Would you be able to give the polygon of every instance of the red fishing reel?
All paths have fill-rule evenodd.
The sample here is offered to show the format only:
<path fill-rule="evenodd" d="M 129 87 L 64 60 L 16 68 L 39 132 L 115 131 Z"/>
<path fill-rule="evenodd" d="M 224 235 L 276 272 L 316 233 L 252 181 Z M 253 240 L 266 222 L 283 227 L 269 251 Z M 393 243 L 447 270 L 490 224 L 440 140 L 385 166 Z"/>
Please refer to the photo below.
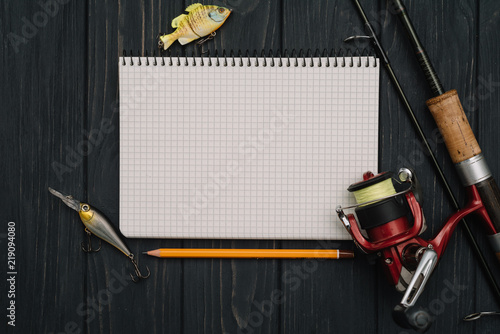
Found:
<path fill-rule="evenodd" d="M 411 309 L 415 304 L 444 250 L 458 222 L 467 215 L 473 212 L 478 213 L 484 222 L 489 234 L 495 234 L 495 229 L 487 213 L 475 186 L 471 186 L 467 188 L 469 199 L 467 206 L 450 216 L 437 235 L 432 240 L 424 240 L 418 236 L 427 228 L 422 210 L 422 195 L 420 186 L 413 170 L 406 168 L 401 168 L 398 173 L 399 180 L 395 180 L 393 173 L 387 172 L 374 176 L 370 171 L 363 175 L 364 180 L 351 185 L 347 190 L 353 193 L 358 200 L 358 204 L 346 207 L 337 207 L 337 213 L 342 223 L 360 249 L 367 254 L 373 253 L 378 256 L 389 281 L 399 291 L 404 293 L 402 300 L 393 312 L 394 318 L 399 325 L 421 331 L 427 330 L 431 324 L 431 316 L 422 309 Z M 381 191 L 383 183 L 392 189 L 387 195 L 387 189 Z M 355 215 L 343 213 L 348 209 L 354 209 Z M 377 191 L 386 195 L 380 197 L 372 198 L 377 195 Z M 359 198 L 368 200 L 360 203 Z"/>

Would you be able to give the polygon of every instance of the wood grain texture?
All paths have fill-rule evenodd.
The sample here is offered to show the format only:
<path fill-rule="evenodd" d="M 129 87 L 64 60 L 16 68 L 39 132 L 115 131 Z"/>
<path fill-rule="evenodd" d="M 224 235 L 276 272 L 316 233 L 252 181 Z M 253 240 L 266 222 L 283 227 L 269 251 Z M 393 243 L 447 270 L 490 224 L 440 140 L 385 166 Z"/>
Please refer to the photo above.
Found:
<path fill-rule="evenodd" d="M 169 22 L 192 3 L 186 0 L 96 1 L 68 1 L 30 36 L 17 45 L 12 34 L 22 35 L 26 21 L 43 20 L 41 4 L 9 0 L 1 3 L 0 30 L 4 48 L 0 48 L 2 119 L 1 148 L 0 211 L 0 265 L 6 270 L 6 222 L 15 220 L 18 269 L 18 326 L 1 332 L 26 333 L 407 333 L 392 322 L 391 312 L 402 296 L 387 284 L 379 267 L 370 266 L 360 252 L 353 261 L 186 259 L 154 259 L 139 254 L 143 251 L 164 247 L 251 248 L 353 248 L 352 242 L 219 240 L 126 240 L 142 267 L 149 266 L 152 277 L 134 285 L 127 276 L 134 269 L 127 258 L 107 243 L 98 254 L 84 254 L 79 247 L 85 236 L 77 214 L 47 192 L 48 185 L 95 205 L 118 227 L 119 150 L 118 59 L 124 49 L 136 55 L 157 49 L 157 33 L 173 31 Z M 499 131 L 500 71 L 498 67 L 500 6 L 497 0 L 404 1 L 416 29 L 445 88 L 457 90 L 470 123 L 495 177 L 500 178 Z M 235 10 L 214 39 L 200 46 L 175 43 L 165 57 L 181 55 L 236 51 L 271 50 L 275 53 L 286 50 L 363 49 L 366 43 L 344 44 L 344 37 L 362 34 L 364 29 L 351 2 L 343 0 L 287 1 L 216 0 L 203 3 L 224 5 Z M 472 312 L 499 308 L 463 234 L 458 228 L 418 304 L 437 316 L 429 333 L 495 333 L 498 320 L 491 318 L 464 324 L 460 318 Z M 384 71 L 380 73 L 380 172 L 406 166 L 415 168 L 425 195 L 424 211 L 429 227 L 424 237 L 433 235 L 453 210 Z M 387 3 L 362 0 L 365 10 L 380 36 L 404 89 L 456 194 L 463 204 L 466 198 L 436 125 L 424 102 L 432 96 L 397 18 L 386 11 Z M 498 280 L 500 270 L 477 221 L 471 226 Z M 0 294 L 6 294 L 5 274 L 0 282 Z M 56 161 L 69 169 L 53 169 Z M 5 311 L 6 305 L 3 297 L 0 305 Z"/>
<path fill-rule="evenodd" d="M 500 39 L 496 30 L 500 23 L 500 9 L 495 1 L 481 1 L 479 4 L 480 15 L 479 28 L 478 72 L 476 89 L 469 92 L 465 98 L 464 107 L 471 113 L 477 114 L 479 119 L 478 130 L 478 139 L 485 152 L 486 157 L 493 173 L 499 178 L 498 174 L 500 171 L 500 155 L 497 154 L 500 140 L 500 135 L 498 129 L 500 125 L 500 113 L 498 112 L 500 99 L 500 70 L 497 59 L 493 55 L 498 51 Z"/>
<path fill-rule="evenodd" d="M 276 260 L 184 260 L 183 265 L 184 302 L 183 313 L 183 332 L 188 333 L 266 333 L 280 329 L 279 308 L 275 307 L 264 315 L 260 310 L 271 298 L 272 292 L 279 287 L 278 283 L 280 271 Z M 228 56 L 231 49 L 237 54 L 238 49 L 244 54 L 248 51 L 252 56 L 255 50 L 260 55 L 262 50 L 279 49 L 281 33 L 281 3 L 274 1 L 216 1 L 212 3 L 233 9 L 233 11 L 213 40 L 200 46 L 188 44 L 182 54 L 199 54 L 209 51 L 212 56 L 218 50 L 219 57 L 223 55 L 223 50 L 227 51 Z M 189 248 L 280 248 L 280 242 L 266 241 L 251 241 L 185 240 L 183 246 Z M 163 25 L 168 24 L 176 15 L 163 17 Z M 168 33 L 174 30 L 168 27 Z M 179 54 L 174 48 L 173 54 Z M 173 46 L 179 46 L 176 41 Z M 205 0 L 204 4 L 211 4 Z"/>
<path fill-rule="evenodd" d="M 475 87 L 464 95 L 463 104 L 467 114 L 475 114 L 478 120 L 476 130 L 476 137 L 482 149 L 494 178 L 498 181 L 500 177 L 500 156 L 498 152 L 500 120 L 500 116 L 498 112 L 500 100 L 500 70 L 494 54 L 500 52 L 500 37 L 497 30 L 500 25 L 500 8 L 497 1 L 481 1 L 477 3 L 479 8 L 478 35 L 478 43 L 477 62 L 478 70 Z M 499 309 L 499 303 L 488 296 L 489 287 L 482 274 L 476 273 L 476 286 L 477 292 L 475 298 L 476 308 L 480 310 L 487 309 Z M 490 327 L 486 322 L 476 324 L 476 332 L 493 333 L 498 329 Z M 492 264 L 495 257 L 490 253 L 491 248 L 485 243 L 485 250 L 490 257 L 489 259 Z M 496 277 L 500 277 L 500 270 L 498 266 L 494 266 Z M 477 229 L 476 235 L 481 236 L 482 229 Z"/>
<path fill-rule="evenodd" d="M 88 115 L 87 128 L 98 131 L 103 128 L 103 122 L 107 122 L 109 129 L 101 132 L 103 136 L 102 143 L 88 156 L 88 198 L 89 202 L 102 209 L 103 213 L 118 227 L 119 150 L 118 75 L 118 57 L 126 44 L 135 46 L 134 50 L 145 53 L 145 33 L 155 34 L 151 27 L 158 18 L 153 7 L 159 7 L 176 9 L 170 1 L 159 4 L 155 2 L 114 2 L 90 1 L 89 6 L 88 41 Z M 153 275 L 148 281 L 135 284 L 130 281 L 129 272 L 133 272 L 133 266 L 125 256 L 109 245 L 105 245 L 103 251 L 89 258 L 88 292 L 90 296 L 100 296 L 109 291 L 113 302 L 107 303 L 105 296 L 99 304 L 102 309 L 98 318 L 88 323 L 88 333 L 131 332 L 178 332 L 182 326 L 179 311 L 182 306 L 182 267 L 180 261 L 153 261 L 140 253 L 144 251 L 160 247 L 181 247 L 180 241 L 143 240 L 131 239 L 126 243 L 138 259 L 142 270 L 148 265 Z M 120 277 L 126 277 L 123 281 L 116 278 L 118 272 Z"/>
<path fill-rule="evenodd" d="M 371 332 L 377 326 L 376 310 L 370 302 L 366 303 L 351 297 L 353 293 L 362 294 L 364 300 L 374 300 L 378 278 L 375 267 L 367 265 L 365 257 L 358 255 L 353 261 L 338 261 L 334 263 L 316 260 L 292 261 L 282 261 L 281 288 L 284 294 L 285 301 L 282 306 L 282 323 L 281 332 L 286 333 L 326 333 L 331 332 L 348 333 L 354 328 L 360 332 Z M 320 2 L 302 1 L 283 1 L 283 49 L 295 49 L 298 53 L 301 48 L 306 55 L 309 48 L 313 53 L 318 48 L 322 53 L 324 49 L 331 50 L 362 48 L 368 45 L 358 44 L 348 44 L 341 42 L 348 36 L 361 34 L 356 25 L 362 25 L 351 1 L 324 1 Z M 349 243 L 282 241 L 282 248 L 350 248 Z M 378 10 L 378 5 L 365 3 L 368 11 Z M 363 316 L 347 316 L 346 313 L 354 312 Z"/>
<path fill-rule="evenodd" d="M 474 89 L 474 79 L 477 74 L 475 61 L 477 44 L 475 38 L 477 31 L 477 7 L 475 1 L 443 2 L 435 2 L 424 5 L 415 1 L 404 1 L 421 40 L 446 90 L 454 88 L 460 93 Z M 433 275 L 432 280 L 420 298 L 419 304 L 437 317 L 432 330 L 437 332 L 440 328 L 446 332 L 469 333 L 472 326 L 463 326 L 461 318 L 475 309 L 472 291 L 477 277 L 475 273 L 480 271 L 465 237 L 459 225 Z M 406 92 L 427 136 L 433 140 L 436 154 L 441 165 L 461 203 L 464 203 L 464 194 L 452 162 L 447 153 L 441 137 L 434 137 L 438 130 L 436 125 L 425 105 L 425 101 L 433 96 L 427 84 L 409 43 L 404 35 L 404 31 L 396 17 L 391 15 L 384 26 L 382 43 L 390 45 L 389 56 Z M 424 202 L 424 211 L 429 227 L 424 236 L 429 237 L 435 234 L 449 214 L 454 211 L 440 184 L 436 179 L 419 143 L 411 139 L 415 135 L 402 126 L 399 121 L 394 126 L 399 127 L 402 133 L 388 152 L 392 159 L 409 162 L 410 166 L 419 170 L 419 178 L 427 201 Z M 379 332 L 393 333 L 398 330 L 396 326 L 388 322 L 381 322 Z M 388 103 L 392 114 L 402 107 L 393 104 L 395 100 L 389 96 L 382 104 Z M 380 308 L 379 318 L 390 318 L 390 304 Z M 477 120 L 473 115 L 468 115 L 471 126 L 475 128 Z M 481 239 L 481 246 L 488 246 Z M 386 290 L 380 290 L 380 294 L 385 294 Z M 385 148 L 391 146 L 382 144 Z M 401 51 L 407 49 L 408 53 Z M 484 293 L 488 295 L 489 290 Z M 455 295 L 450 294 L 455 291 Z"/>
<path fill-rule="evenodd" d="M 85 31 L 86 21 L 80 14 L 85 12 L 85 3 L 73 2 L 51 8 L 48 13 L 36 3 L 12 2 L 2 2 L 1 36 L 4 43 L 1 52 L 1 116 L 3 128 L 1 142 L 1 168 L 2 172 L 0 198 L 2 205 L 0 212 L 2 238 L 0 242 L 2 263 L 0 288 L 2 292 L 2 322 L 0 331 L 22 333 L 63 331 L 66 325 L 82 328 L 83 321 L 77 314 L 78 307 L 85 299 L 84 277 L 87 271 L 79 245 L 83 230 L 77 214 L 47 192 L 48 185 L 81 198 L 85 192 L 81 182 L 85 169 L 77 148 L 82 139 L 84 111 L 83 101 L 86 55 Z M 15 245 L 16 253 L 16 327 L 7 327 L 6 313 L 7 291 L 6 277 L 7 267 L 7 242 L 6 237 L 8 220 L 16 223 Z"/>

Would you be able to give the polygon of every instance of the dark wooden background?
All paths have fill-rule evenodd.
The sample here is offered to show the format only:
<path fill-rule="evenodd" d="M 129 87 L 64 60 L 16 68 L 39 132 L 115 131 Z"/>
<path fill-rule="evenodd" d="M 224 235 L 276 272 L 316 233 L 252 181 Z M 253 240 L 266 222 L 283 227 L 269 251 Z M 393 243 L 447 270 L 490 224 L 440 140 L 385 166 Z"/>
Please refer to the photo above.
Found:
<path fill-rule="evenodd" d="M 141 266 L 149 265 L 152 277 L 137 284 L 119 278 L 132 269 L 126 257 L 107 244 L 96 254 L 84 254 L 79 247 L 85 235 L 77 214 L 47 192 L 48 185 L 97 206 L 118 226 L 119 151 L 118 110 L 118 58 L 124 49 L 142 53 L 155 49 L 157 32 L 171 32 L 170 23 L 191 1 L 151 0 L 132 1 L 60 0 L 60 5 L 49 8 L 47 16 L 38 2 L 4 0 L 0 16 L 1 112 L 0 205 L 1 326 L 6 326 L 7 221 L 16 222 L 16 326 L 8 331 L 21 333 L 406 333 L 391 320 L 391 311 L 401 298 L 387 283 L 377 267 L 369 265 L 361 253 L 353 260 L 326 262 L 255 260 L 180 260 L 139 257 Z M 446 89 L 457 88 L 470 121 L 495 176 L 500 179 L 499 131 L 500 78 L 499 59 L 500 2 L 492 0 L 407 1 L 406 5 Z M 229 0 L 211 2 L 235 9 L 214 40 L 204 44 L 203 50 L 284 50 L 345 48 L 343 38 L 364 31 L 350 0 L 304 0 L 258 1 Z M 462 317 L 474 311 L 499 309 L 460 226 L 418 303 L 437 317 L 430 333 L 498 333 L 500 317 L 492 317 L 472 323 L 463 323 Z M 426 237 L 433 235 L 453 210 L 384 71 L 380 74 L 380 170 L 396 170 L 403 165 L 416 168 L 425 194 L 424 210 L 429 226 Z M 387 2 L 363 0 L 363 4 L 377 30 L 414 109 L 434 147 L 435 152 L 462 204 L 466 199 L 443 143 L 435 135 L 437 129 L 423 102 L 431 95 L 397 18 L 387 12 Z M 179 240 L 129 240 L 128 244 L 134 253 L 161 247 L 268 247 L 283 248 L 318 247 L 318 242 L 284 241 Z M 102 120 L 110 120 L 114 128 L 79 161 L 71 153 L 86 142 L 89 131 L 100 129 Z M 472 226 L 484 252 L 490 251 L 480 228 Z M 173 53 L 196 50 L 194 45 L 182 47 L 176 42 L 172 48 Z M 500 270 L 488 252 L 488 260 L 500 281 Z M 332 247 L 353 248 L 352 242 L 333 242 Z M 71 166 L 58 173 L 56 168 L 67 164 L 69 158 Z M 456 294 L 451 294 L 447 286 L 455 286 Z M 281 298 L 271 303 L 273 293 Z"/>

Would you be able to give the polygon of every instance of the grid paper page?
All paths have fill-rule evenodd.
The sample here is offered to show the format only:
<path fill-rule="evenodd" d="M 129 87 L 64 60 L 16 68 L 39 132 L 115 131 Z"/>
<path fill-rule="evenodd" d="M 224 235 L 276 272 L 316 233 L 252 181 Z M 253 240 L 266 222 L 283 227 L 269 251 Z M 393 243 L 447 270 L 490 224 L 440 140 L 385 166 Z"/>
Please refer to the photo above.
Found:
<path fill-rule="evenodd" d="M 376 173 L 378 164 L 378 117 L 379 71 L 378 60 L 372 58 L 354 57 L 354 66 L 350 67 L 351 58 L 328 58 L 323 58 L 305 59 L 291 59 L 291 66 L 278 66 L 279 58 L 229 58 L 225 67 L 223 58 L 166 58 L 164 67 L 160 58 L 151 58 L 125 57 L 119 61 L 120 107 L 120 230 L 127 237 L 179 238 L 310 239 L 351 239 L 335 214 L 335 206 L 354 204 L 354 198 L 346 190 L 350 184 L 362 180 L 363 173 L 369 170 Z"/>

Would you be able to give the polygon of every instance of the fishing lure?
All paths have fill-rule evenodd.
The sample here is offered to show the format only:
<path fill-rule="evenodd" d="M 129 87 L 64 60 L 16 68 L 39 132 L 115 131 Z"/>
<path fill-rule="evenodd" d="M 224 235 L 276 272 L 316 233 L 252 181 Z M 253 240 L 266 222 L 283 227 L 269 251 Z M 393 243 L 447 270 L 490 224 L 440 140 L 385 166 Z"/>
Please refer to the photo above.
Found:
<path fill-rule="evenodd" d="M 184 45 L 204 36 L 210 35 L 209 37 L 200 42 L 203 42 L 214 37 L 215 35 L 215 31 L 223 24 L 232 11 L 226 8 L 213 5 L 203 5 L 198 2 L 187 7 L 185 11 L 190 14 L 182 14 L 172 20 L 171 26 L 177 30 L 170 34 L 164 34 L 160 33 L 158 46 L 164 50 L 168 49 L 175 40 L 178 40 L 181 45 Z"/>
<path fill-rule="evenodd" d="M 134 266 L 136 277 L 130 275 L 133 281 L 136 282 L 141 278 L 145 279 L 151 275 L 148 267 L 146 267 L 148 274 L 146 275 L 141 274 L 136 260 L 134 256 L 120 237 L 112 225 L 104 215 L 86 203 L 82 203 L 78 200 L 74 199 L 71 195 L 65 195 L 49 187 L 48 189 L 50 193 L 59 198 L 70 208 L 78 212 L 83 223 L 88 237 L 88 246 L 85 248 L 82 241 L 82 250 L 86 252 L 94 251 L 95 252 L 99 251 L 101 247 L 95 250 L 92 250 L 91 239 L 92 234 L 109 243 L 126 255 L 131 261 Z"/>

